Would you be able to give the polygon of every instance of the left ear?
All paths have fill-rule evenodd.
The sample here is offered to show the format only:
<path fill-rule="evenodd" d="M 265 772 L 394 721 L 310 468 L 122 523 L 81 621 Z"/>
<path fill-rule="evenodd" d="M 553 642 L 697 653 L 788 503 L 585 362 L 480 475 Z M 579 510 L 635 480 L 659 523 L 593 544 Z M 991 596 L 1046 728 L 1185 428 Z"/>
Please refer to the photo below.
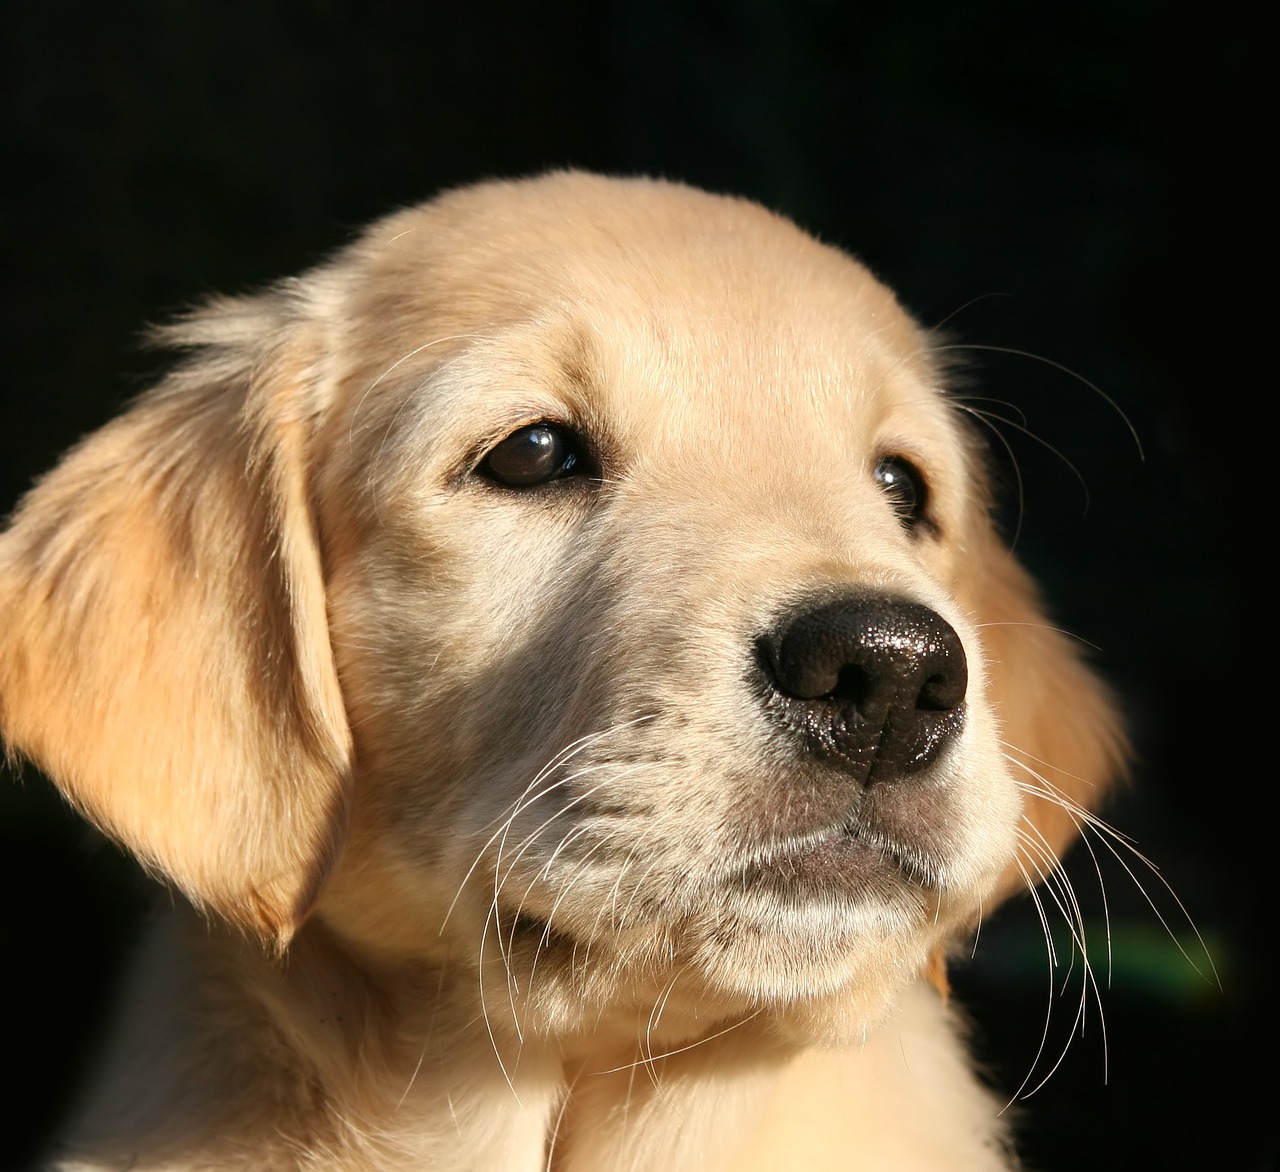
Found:
<path fill-rule="evenodd" d="M 975 618 L 984 654 L 988 693 L 999 720 L 1004 751 L 1022 785 L 1024 805 L 1022 858 L 1030 863 L 1027 874 L 1033 882 L 1048 872 L 1080 832 L 1081 810 L 1092 811 L 1125 771 L 1128 746 L 1111 692 L 1083 659 L 1080 644 L 1052 624 L 1045 612 L 1037 587 L 984 517 L 968 534 L 961 598 L 969 614 Z M 1000 899 L 1025 888 L 1027 881 L 1013 864 L 1003 874 L 998 894 Z"/>
<path fill-rule="evenodd" d="M 352 744 L 329 642 L 320 554 L 309 505 L 310 434 L 323 408 L 317 387 L 324 346 L 296 288 L 257 297 L 216 302 L 166 334 L 191 355 L 171 376 L 71 452 L 22 502 L 0 540 L 0 730 L 10 747 L 32 758 L 79 809 L 197 903 L 283 946 L 306 914 L 344 839 Z"/>

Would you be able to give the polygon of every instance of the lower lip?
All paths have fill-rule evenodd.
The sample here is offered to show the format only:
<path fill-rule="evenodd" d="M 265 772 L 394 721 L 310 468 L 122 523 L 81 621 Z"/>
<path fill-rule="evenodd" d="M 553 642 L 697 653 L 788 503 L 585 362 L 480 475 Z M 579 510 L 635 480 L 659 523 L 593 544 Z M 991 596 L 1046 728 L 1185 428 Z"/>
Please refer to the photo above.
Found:
<path fill-rule="evenodd" d="M 903 882 L 902 869 L 893 855 L 875 847 L 844 831 L 833 831 L 778 855 L 751 864 L 741 871 L 742 880 L 749 886 L 763 885 L 779 891 L 800 894 L 865 893 L 869 885 L 881 885 L 888 881 Z"/>

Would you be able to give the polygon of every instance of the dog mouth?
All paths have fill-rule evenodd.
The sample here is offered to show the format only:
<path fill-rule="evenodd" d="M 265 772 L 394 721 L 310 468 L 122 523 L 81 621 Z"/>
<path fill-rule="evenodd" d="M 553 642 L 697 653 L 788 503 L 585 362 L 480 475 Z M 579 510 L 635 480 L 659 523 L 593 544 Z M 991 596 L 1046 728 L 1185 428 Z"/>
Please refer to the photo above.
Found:
<path fill-rule="evenodd" d="M 731 877 L 730 884 L 741 889 L 765 890 L 774 895 L 798 901 L 835 897 L 863 898 L 905 885 L 923 892 L 936 891 L 941 883 L 942 866 L 925 852 L 861 824 L 847 823 L 761 851 Z"/>

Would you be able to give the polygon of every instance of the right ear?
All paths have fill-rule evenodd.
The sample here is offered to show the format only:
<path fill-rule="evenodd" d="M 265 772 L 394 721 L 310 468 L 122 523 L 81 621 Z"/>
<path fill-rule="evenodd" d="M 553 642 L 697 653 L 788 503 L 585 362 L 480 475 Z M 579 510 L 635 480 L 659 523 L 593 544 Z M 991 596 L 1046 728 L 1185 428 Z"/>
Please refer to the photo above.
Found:
<path fill-rule="evenodd" d="M 283 292 L 217 302 L 168 332 L 168 340 L 191 349 L 190 360 L 118 418 L 84 440 L 22 500 L 0 542 L 0 732 L 10 747 L 34 761 L 86 815 L 199 904 L 283 945 L 304 917 L 340 847 L 346 830 L 351 740 L 328 637 L 321 559 L 308 500 L 310 436 L 322 408 L 316 387 L 324 343 L 294 294 Z"/>

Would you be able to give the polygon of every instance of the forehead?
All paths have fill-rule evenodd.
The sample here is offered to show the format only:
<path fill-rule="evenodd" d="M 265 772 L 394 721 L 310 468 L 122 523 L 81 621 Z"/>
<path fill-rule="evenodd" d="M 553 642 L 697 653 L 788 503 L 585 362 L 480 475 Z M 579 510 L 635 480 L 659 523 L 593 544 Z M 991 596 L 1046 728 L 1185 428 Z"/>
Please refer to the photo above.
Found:
<path fill-rule="evenodd" d="M 651 181 L 613 181 L 568 175 L 468 190 L 392 218 L 375 228 L 356 249 L 361 278 L 345 314 L 359 343 L 345 349 L 366 356 L 353 384 L 431 385 L 437 409 L 462 398 L 498 419 L 513 412 L 602 416 L 621 433 L 705 441 L 707 430 L 759 432 L 762 419 L 783 430 L 855 431 L 858 435 L 942 426 L 934 372 L 918 330 L 888 291 L 852 259 L 754 204 Z"/>

